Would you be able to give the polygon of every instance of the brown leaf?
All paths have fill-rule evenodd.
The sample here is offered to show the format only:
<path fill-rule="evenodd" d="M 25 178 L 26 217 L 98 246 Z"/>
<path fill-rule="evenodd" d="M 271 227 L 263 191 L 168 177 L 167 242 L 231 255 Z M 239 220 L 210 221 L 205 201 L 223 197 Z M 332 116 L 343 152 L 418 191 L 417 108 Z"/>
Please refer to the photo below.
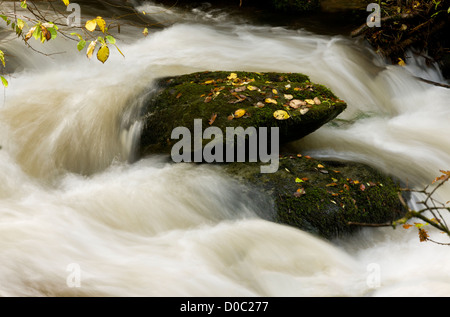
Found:
<path fill-rule="evenodd" d="M 304 188 L 299 188 L 294 194 L 295 197 L 300 197 L 306 194 L 306 192 Z"/>
<path fill-rule="evenodd" d="M 420 242 L 425 242 L 427 241 L 429 236 L 426 230 L 421 228 L 418 229 L 418 230 Z"/>
<path fill-rule="evenodd" d="M 215 113 L 213 113 L 209 121 L 209 125 L 212 125 L 217 117 L 217 114 Z"/>
<path fill-rule="evenodd" d="M 41 26 L 41 30 L 42 34 L 48 42 L 51 38 L 51 34 L 47 29 L 47 28 L 42 25 Z"/>
<path fill-rule="evenodd" d="M 176 97 L 178 100 L 182 95 L 182 93 L 178 93 Z"/>

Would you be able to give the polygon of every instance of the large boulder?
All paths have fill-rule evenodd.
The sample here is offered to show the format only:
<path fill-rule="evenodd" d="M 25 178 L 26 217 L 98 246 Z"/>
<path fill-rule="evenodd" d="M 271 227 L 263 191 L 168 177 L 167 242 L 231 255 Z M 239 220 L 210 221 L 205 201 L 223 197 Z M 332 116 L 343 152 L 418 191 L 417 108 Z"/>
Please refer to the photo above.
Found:
<path fill-rule="evenodd" d="M 143 110 L 142 114 L 144 125 L 140 142 L 141 156 L 153 153 L 170 153 L 172 148 L 177 141 L 172 134 L 175 128 L 180 127 L 187 128 L 192 134 L 193 139 L 195 132 L 195 123 L 201 123 L 201 128 L 216 127 L 225 134 L 226 128 L 241 128 L 246 129 L 252 127 L 279 128 L 279 140 L 280 144 L 299 139 L 313 132 L 340 114 L 346 107 L 346 103 L 338 98 L 327 88 L 322 85 L 311 82 L 306 75 L 295 73 L 276 73 L 230 72 L 218 71 L 214 72 L 202 72 L 160 79 L 156 84 L 158 90 L 151 95 Z M 201 142 L 203 147 L 211 141 L 206 139 Z M 225 136 L 223 142 L 227 141 Z"/>
<path fill-rule="evenodd" d="M 227 164 L 223 166 L 226 173 L 245 185 L 258 196 L 269 197 L 273 202 L 274 214 L 270 215 L 266 214 L 261 214 L 270 220 L 295 227 L 327 239 L 331 239 L 353 233 L 362 228 L 361 224 L 385 224 L 401 218 L 407 211 L 399 199 L 400 185 L 390 177 L 364 164 L 351 162 L 333 161 L 322 161 L 298 154 L 281 156 L 279 170 L 274 173 L 260 173 L 259 163 L 239 163 Z"/>

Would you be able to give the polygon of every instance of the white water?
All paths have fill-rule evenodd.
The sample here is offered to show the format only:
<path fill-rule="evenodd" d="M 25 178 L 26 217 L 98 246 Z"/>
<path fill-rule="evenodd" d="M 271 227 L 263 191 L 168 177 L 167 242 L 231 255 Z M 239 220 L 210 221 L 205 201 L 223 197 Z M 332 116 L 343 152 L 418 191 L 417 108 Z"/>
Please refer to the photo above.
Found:
<path fill-rule="evenodd" d="M 8 42 L 5 48 L 24 68 L 9 77 L 10 87 L 0 93 L 0 145 L 0 296 L 320 296 L 450 296 L 450 253 L 448 247 L 420 242 L 415 231 L 389 228 L 364 230 L 355 237 L 328 242 L 296 229 L 262 220 L 260 216 L 271 212 L 270 204 L 242 189 L 213 166 L 172 165 L 163 157 L 151 157 L 129 164 L 139 124 L 132 124 L 144 91 L 150 89 L 153 78 L 205 70 L 230 70 L 304 72 L 314 81 L 328 86 L 350 105 L 340 119 L 361 118 L 353 124 L 340 127 L 327 126 L 292 146 L 296 151 L 313 155 L 365 162 L 420 187 L 439 175 L 439 169 L 450 169 L 450 91 L 446 89 L 428 85 L 415 79 L 412 73 L 442 82 L 438 69 L 421 69 L 419 59 L 406 68 L 389 66 L 354 41 L 341 37 L 329 37 L 277 27 L 254 26 L 237 22 L 225 14 L 212 14 L 202 11 L 183 13 L 173 11 L 165 15 L 178 15 L 179 21 L 167 28 L 155 30 L 145 39 L 137 29 L 135 39 L 125 38 L 118 43 L 126 58 L 114 52 L 105 65 L 76 53 L 74 43 L 63 40 L 46 44 L 49 52 L 67 52 L 48 57 L 26 51 L 19 42 Z M 444 202 L 450 198 L 450 191 L 448 186 L 438 193 Z M 77 272 L 81 272 L 80 285 L 72 284 Z M 373 276 L 380 277 L 380 285 L 372 284 Z M 445 240 L 438 232 L 433 234 L 436 239 Z"/>

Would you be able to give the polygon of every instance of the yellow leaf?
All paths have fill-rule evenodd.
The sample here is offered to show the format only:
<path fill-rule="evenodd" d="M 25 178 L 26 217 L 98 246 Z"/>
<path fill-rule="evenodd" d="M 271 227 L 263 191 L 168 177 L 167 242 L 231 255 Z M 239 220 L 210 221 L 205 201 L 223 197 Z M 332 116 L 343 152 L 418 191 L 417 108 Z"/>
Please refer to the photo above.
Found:
<path fill-rule="evenodd" d="M 69 0 L 62 0 L 67 7 L 70 3 Z"/>
<path fill-rule="evenodd" d="M 325 167 L 321 164 L 318 164 L 317 167 L 319 168 L 323 168 Z"/>
<path fill-rule="evenodd" d="M 273 94 L 278 94 L 278 91 L 276 89 L 272 89 Z"/>
<path fill-rule="evenodd" d="M 97 24 L 102 32 L 105 33 L 106 29 L 106 23 L 104 19 L 101 17 L 99 16 L 95 19 Z"/>
<path fill-rule="evenodd" d="M 95 29 L 97 25 L 97 20 L 95 19 L 91 20 L 90 20 L 86 22 L 85 27 L 87 30 L 93 32 Z"/>
<path fill-rule="evenodd" d="M 305 103 L 306 102 L 311 105 L 314 105 L 315 103 L 316 102 L 312 99 L 305 99 Z"/>
<path fill-rule="evenodd" d="M 143 36 L 147 36 L 149 33 L 148 28 L 145 28 L 142 33 L 145 35 Z"/>
<path fill-rule="evenodd" d="M 107 62 L 106 61 L 109 57 L 110 52 L 109 47 L 105 44 L 103 45 L 102 45 L 98 51 L 97 56 L 98 60 L 102 62 L 103 63 Z"/>
<path fill-rule="evenodd" d="M 273 114 L 275 118 L 275 119 L 280 120 L 285 120 L 290 118 L 289 114 L 286 111 L 282 110 L 278 110 L 273 113 Z"/>
<path fill-rule="evenodd" d="M 277 104 L 277 101 L 271 98 L 266 98 L 265 101 L 266 103 L 270 103 Z"/>
<path fill-rule="evenodd" d="M 407 65 L 406 64 L 403 59 L 399 58 L 398 59 L 398 65 L 403 66 Z"/>
<path fill-rule="evenodd" d="M 241 109 L 237 109 L 239 110 L 236 110 L 234 114 L 234 118 L 239 118 L 245 115 L 246 111 L 247 110 Z"/>
<path fill-rule="evenodd" d="M 97 44 L 97 40 L 93 41 L 91 41 L 90 45 L 88 47 L 87 52 L 86 54 L 89 59 L 91 58 L 95 50 L 96 44 Z"/>
<path fill-rule="evenodd" d="M 247 88 L 248 90 L 253 91 L 258 89 L 258 88 L 254 86 L 248 85 Z"/>
<path fill-rule="evenodd" d="M 231 73 L 227 78 L 227 79 L 232 80 L 237 78 L 237 74 L 235 73 Z"/>

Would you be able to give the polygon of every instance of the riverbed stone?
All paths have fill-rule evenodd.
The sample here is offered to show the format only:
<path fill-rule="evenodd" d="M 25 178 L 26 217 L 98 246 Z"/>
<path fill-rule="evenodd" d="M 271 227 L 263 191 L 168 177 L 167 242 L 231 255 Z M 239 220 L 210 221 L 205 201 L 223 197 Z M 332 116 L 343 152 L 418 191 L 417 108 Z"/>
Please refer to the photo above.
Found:
<path fill-rule="evenodd" d="M 269 220 L 298 228 L 326 239 L 331 239 L 349 235 L 356 232 L 368 224 L 375 225 L 388 223 L 404 216 L 407 211 L 399 199 L 400 183 L 392 178 L 371 167 L 361 163 L 338 161 L 324 161 L 300 154 L 282 154 L 280 158 L 280 163 L 278 171 L 274 173 L 260 173 L 260 163 L 236 163 L 223 165 L 225 172 L 260 195 L 268 197 L 272 200 L 274 212 L 272 215 L 265 215 Z"/>
<path fill-rule="evenodd" d="M 156 153 L 170 153 L 171 149 L 180 140 L 173 138 L 172 132 L 178 127 L 188 128 L 193 139 L 195 132 L 195 120 L 201 120 L 202 129 L 209 127 L 218 127 L 225 136 L 227 128 L 243 128 L 246 132 L 248 128 L 279 128 L 279 142 L 282 144 L 299 139 L 315 131 L 323 125 L 337 117 L 347 106 L 344 101 L 335 96 L 333 92 L 323 85 L 311 82 L 308 76 L 297 73 L 273 73 L 217 71 L 213 72 L 201 72 L 158 79 L 156 85 L 157 91 L 151 94 L 142 112 L 143 127 L 140 145 L 141 156 Z M 202 139 L 202 147 L 210 143 L 211 139 Z M 224 136 L 223 143 L 227 141 Z"/>

